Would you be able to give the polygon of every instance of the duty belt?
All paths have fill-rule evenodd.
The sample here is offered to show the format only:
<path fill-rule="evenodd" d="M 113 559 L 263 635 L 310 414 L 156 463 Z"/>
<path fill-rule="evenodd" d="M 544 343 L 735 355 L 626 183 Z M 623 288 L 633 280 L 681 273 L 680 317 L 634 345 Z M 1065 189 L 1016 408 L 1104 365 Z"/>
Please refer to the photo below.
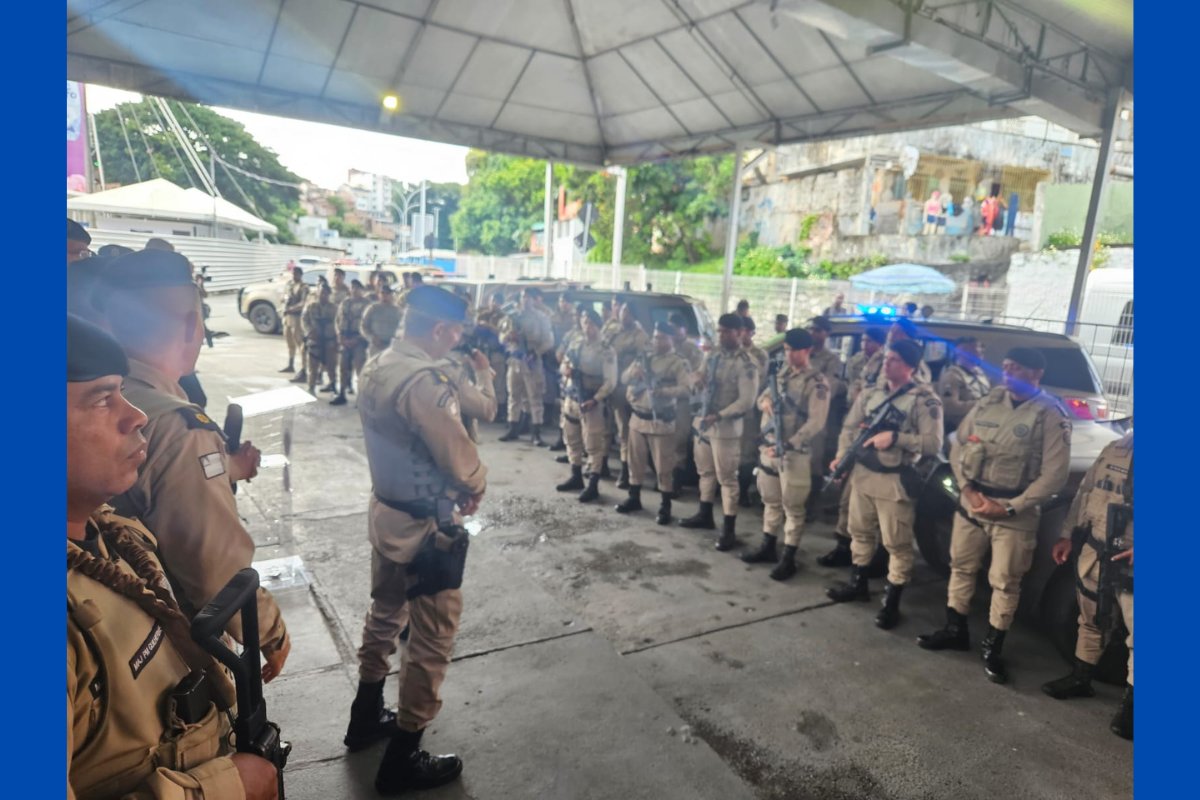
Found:
<path fill-rule="evenodd" d="M 759 470 L 768 475 L 772 477 L 778 478 L 780 473 L 776 470 L 761 464 L 759 466 Z"/>
<path fill-rule="evenodd" d="M 970 481 L 970 486 L 979 492 L 987 496 L 1002 499 L 1011 499 L 1020 496 L 1024 490 L 1008 490 L 990 487 L 986 486 L 975 481 Z"/>
<path fill-rule="evenodd" d="M 388 507 L 405 513 L 417 519 L 437 518 L 436 500 L 432 499 L 404 502 L 387 499 L 382 497 L 376 493 L 372 493 L 378 501 Z"/>
<path fill-rule="evenodd" d="M 639 418 L 645 420 L 655 420 L 669 423 L 675 421 L 675 415 L 674 411 L 653 413 L 647 412 L 643 412 L 635 408 L 631 408 L 632 413 Z"/>

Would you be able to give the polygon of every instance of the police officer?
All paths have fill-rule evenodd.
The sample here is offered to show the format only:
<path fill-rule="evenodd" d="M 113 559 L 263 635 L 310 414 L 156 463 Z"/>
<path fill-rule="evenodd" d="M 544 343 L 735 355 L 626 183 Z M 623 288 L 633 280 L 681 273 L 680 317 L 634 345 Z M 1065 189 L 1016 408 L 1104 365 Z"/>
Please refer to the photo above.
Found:
<path fill-rule="evenodd" d="M 456 349 L 447 355 L 441 366 L 459 391 L 459 404 L 464 426 L 474 443 L 479 444 L 478 421 L 492 422 L 497 411 L 497 402 L 494 391 L 494 375 L 486 355 L 478 350 L 471 350 L 468 354 Z"/>
<path fill-rule="evenodd" d="M 832 469 L 845 457 L 863 425 L 887 401 L 904 416 L 897 428 L 876 433 L 867 442 L 850 475 L 851 489 L 849 525 L 853 566 L 849 582 L 827 590 L 827 596 L 836 602 L 870 599 L 867 570 L 881 539 L 890 557 L 883 605 L 874 622 L 882 629 L 891 629 L 899 622 L 899 605 L 903 588 L 909 581 L 914 560 L 913 531 L 916 499 L 906 487 L 903 472 L 912 469 L 920 458 L 936 455 L 941 450 L 943 439 L 940 402 L 930 386 L 914 382 L 913 373 L 920 361 L 921 347 L 914 342 L 896 342 L 887 349 L 883 369 L 888 384 L 864 390 L 846 417 Z"/>
<path fill-rule="evenodd" d="M 199 300 L 186 257 L 175 253 L 145 249 L 113 260 L 106 271 L 105 311 L 108 328 L 129 356 L 130 368 L 125 383 L 125 397 L 146 414 L 147 457 L 135 483 L 112 502 L 122 516 L 137 518 L 158 536 L 158 552 L 181 605 L 189 616 L 199 611 L 241 569 L 252 565 L 255 547 L 238 514 L 232 487 L 235 481 L 256 476 L 260 452 L 246 441 L 234 455 L 227 454 L 222 428 L 186 399 L 178 384 L 179 377 L 193 372 L 203 339 Z M 258 589 L 259 643 L 266 660 L 263 678 L 270 681 L 282 668 L 292 646 L 280 611 L 269 591 Z M 226 629 L 240 642 L 240 615 Z"/>
<path fill-rule="evenodd" d="M 362 283 L 355 278 L 351 283 L 349 296 L 339 305 L 335 319 L 335 328 L 338 333 L 340 350 L 339 359 L 340 387 L 338 395 L 330 401 L 330 405 L 345 405 L 347 392 L 353 393 L 353 380 L 361 371 L 366 359 L 368 344 L 361 331 L 363 318 L 369 304 Z"/>
<path fill-rule="evenodd" d="M 447 671 L 462 610 L 461 570 L 456 580 L 439 581 L 419 566 L 466 535 L 454 526 L 461 519 L 453 508 L 468 516 L 477 511 L 486 487 L 486 470 L 462 422 L 458 388 L 437 364 L 459 343 L 467 313 L 466 301 L 437 287 L 419 286 L 409 291 L 403 337 L 364 367 L 359 390 L 359 408 L 373 489 L 368 511 L 368 531 L 372 549 L 371 606 L 365 621 L 359 657 L 360 686 L 352 710 L 346 745 L 362 745 L 377 730 L 383 687 L 405 618 L 409 624 L 409 639 L 401 661 L 398 733 L 391 739 L 376 777 L 375 787 L 382 795 L 442 785 L 459 776 L 463 764 L 457 756 L 432 756 L 419 748 L 423 732 L 441 708 L 439 690 Z"/>
<path fill-rule="evenodd" d="M 713 508 L 719 484 L 724 514 L 722 533 L 715 546 L 719 551 L 728 551 L 737 545 L 735 528 L 739 494 L 736 472 L 740 456 L 740 443 L 744 417 L 754 404 L 759 383 L 757 368 L 741 344 L 742 316 L 727 312 L 718 319 L 719 348 L 708 353 L 701 371 L 693 377 L 696 388 L 705 394 L 701 412 L 692 420 L 696 440 L 694 451 L 700 478 L 700 507 L 695 515 L 681 521 L 681 526 L 687 528 L 714 529 Z"/>
<path fill-rule="evenodd" d="M 380 295 L 379 301 L 370 304 L 364 312 L 359 331 L 366 339 L 368 344 L 367 359 L 373 357 L 388 347 L 396 334 L 402 317 L 401 311 L 395 304 L 394 290 L 388 282 L 380 281 L 378 290 Z"/>
<path fill-rule="evenodd" d="M 495 374 L 494 389 L 498 404 L 497 421 L 507 421 L 507 380 L 506 357 L 503 347 L 497 345 L 487 353 L 492 369 Z M 476 324 L 488 330 L 490 335 L 494 335 L 499 344 L 500 329 L 505 318 L 503 292 L 497 291 L 490 297 L 489 304 L 477 312 Z"/>
<path fill-rule="evenodd" d="M 336 324 L 337 310 L 332 301 L 332 291 L 328 284 L 320 284 L 315 297 L 306 304 L 301 319 L 308 359 L 308 382 L 309 392 L 315 394 L 315 387 L 319 384 L 322 371 L 328 373 L 329 383 L 320 390 L 327 393 L 336 392 L 337 346 L 338 342 Z"/>
<path fill-rule="evenodd" d="M 649 337 L 635 317 L 628 297 L 621 296 L 615 318 L 617 322 L 604 337 L 605 344 L 616 352 L 618 375 L 623 376 L 626 370 L 649 349 Z M 622 383 L 612 397 L 611 403 L 622 467 L 617 484 L 618 488 L 627 489 L 629 485 L 629 427 L 632 413 L 626 394 L 627 386 Z"/>
<path fill-rule="evenodd" d="M 580 502 L 589 502 L 597 498 L 602 465 L 606 459 L 609 439 L 603 409 L 617 386 L 617 364 L 615 352 L 603 342 L 600 332 L 600 317 L 593 309 L 584 308 L 581 313 L 581 337 L 576 339 L 566 352 L 561 368 L 566 385 L 563 413 L 563 429 L 572 476 L 567 481 L 556 486 L 556 490 L 562 492 L 582 489 L 579 498 Z M 588 480 L 585 489 L 584 478 L 585 456 Z"/>
<path fill-rule="evenodd" d="M 975 337 L 962 337 L 955 341 L 953 363 L 942 372 L 937 383 L 937 391 L 942 400 L 945 411 L 946 432 L 954 431 L 977 401 L 990 391 L 990 382 L 980 364 L 983 356 L 983 347 Z"/>
<path fill-rule="evenodd" d="M 917 639 L 923 649 L 969 649 L 967 615 L 976 584 L 976 575 L 990 549 L 991 563 L 988 576 L 992 589 L 988 633 L 982 644 L 983 667 L 991 682 L 1005 683 L 1008 673 L 1002 657 L 1002 647 L 1020 600 L 1020 582 L 1031 565 L 1036 546 L 1041 506 L 1064 487 L 1069 473 L 1071 422 L 1059 402 L 1039 388 L 1046 361 L 1039 349 L 1017 347 L 1009 351 L 1002 364 L 1004 381 L 976 404 L 958 428 L 949 458 L 961 491 L 960 504 L 953 524 L 946 627 Z"/>
<path fill-rule="evenodd" d="M 785 314 L 776 314 L 774 322 L 774 332 L 777 334 L 785 334 L 788 329 L 788 316 Z"/>
<path fill-rule="evenodd" d="M 301 350 L 301 375 L 297 375 L 293 382 L 303 382 L 305 369 L 303 345 L 303 332 L 301 324 L 301 316 L 308 297 L 309 287 L 303 281 L 303 269 L 296 265 L 292 270 L 292 279 L 286 290 L 284 300 L 283 329 L 285 340 L 288 348 L 289 358 L 287 366 L 279 371 L 286 374 L 294 372 L 296 350 Z"/>
<path fill-rule="evenodd" d="M 831 395 L 827 379 L 808 360 L 814 340 L 808 331 L 797 328 L 785 333 L 784 364 L 778 374 L 767 377 L 768 385 L 756 402 L 763 413 L 763 427 L 771 429 L 761 449 L 757 480 L 764 504 L 763 525 L 763 542 L 755 552 L 743 555 L 742 560 L 747 563 L 778 562 L 769 576 L 776 581 L 786 580 L 797 572 L 795 556 L 804 526 L 804 502 L 809 493 L 811 476 L 809 447 L 825 428 Z M 781 530 L 785 536 L 782 558 L 777 555 L 777 540 Z M 775 392 L 783 404 L 778 410 L 774 406 Z M 782 442 L 782 456 L 776 444 Z M 775 382 L 775 391 L 769 384 Z"/>
<path fill-rule="evenodd" d="M 807 522 L 815 519 L 823 476 L 832 451 L 836 448 L 836 439 L 845 415 L 845 386 L 843 382 L 843 364 L 840 357 L 827 347 L 827 341 L 833 327 L 827 316 L 818 316 L 811 319 L 808 330 L 813 340 L 810 362 L 813 368 L 825 375 L 831 392 L 831 401 L 826 430 L 812 444 L 810 467 L 813 474 L 808 497 L 805 504 Z"/>
<path fill-rule="evenodd" d="M 662 501 L 655 521 L 662 526 L 670 523 L 671 501 L 674 490 L 675 452 L 674 441 L 678 400 L 690 394 L 691 371 L 686 361 L 674 351 L 674 330 L 668 322 L 656 323 L 652 344 L 653 351 L 633 362 L 622 375 L 622 383 L 627 386 L 627 398 L 631 411 L 629 435 L 629 497 L 615 508 L 620 514 L 641 510 L 641 490 L 644 478 L 652 460 Z"/>
<path fill-rule="evenodd" d="M 142 430 L 148 418 L 121 394 L 122 379 L 130 373 L 127 358 L 117 342 L 96 326 L 67 315 L 67 728 L 67 800 L 135 796 L 139 798 L 230 797 L 265 800 L 276 797 L 276 771 L 271 763 L 254 755 L 232 754 L 228 742 L 229 727 L 223 711 L 234 703 L 234 690 L 222 668 L 190 639 L 189 623 L 172 594 L 156 554 L 154 537 L 136 521 L 118 516 L 104 503 L 133 485 L 148 452 Z M 201 675 L 210 697 L 205 714 L 185 728 L 172 709 L 169 697 L 189 675 Z"/>
<path fill-rule="evenodd" d="M 1096 617 L 1099 594 L 1100 560 L 1111 536 L 1120 537 L 1110 569 L 1120 571 L 1116 597 L 1128 634 L 1126 641 L 1129 650 L 1127 685 L 1119 708 L 1109 727 L 1116 735 L 1133 740 L 1133 605 L 1132 574 L 1126 574 L 1133 566 L 1133 432 L 1120 439 L 1107 445 L 1082 480 L 1063 528 L 1063 534 L 1053 548 L 1052 555 L 1057 565 L 1066 563 L 1075 548 L 1080 546 L 1077 564 L 1077 596 L 1080 609 L 1074 667 L 1068 675 L 1044 684 L 1042 690 L 1055 699 L 1095 696 L 1091 681 L 1093 670 L 1103 654 L 1105 630 L 1098 628 Z M 1123 532 L 1108 530 L 1109 508 L 1112 503 L 1128 507 L 1128 521 Z"/>
<path fill-rule="evenodd" d="M 674 441 L 676 454 L 676 473 L 673 477 L 673 483 L 677 494 L 681 491 L 684 468 L 688 460 L 688 447 L 692 430 L 691 398 L 685 397 L 679 400 Z M 691 374 L 699 373 L 703 367 L 704 354 L 695 342 L 690 338 L 686 320 L 680 312 L 672 312 L 668 319 L 675 332 L 673 337 L 676 352 L 687 361 Z"/>
<path fill-rule="evenodd" d="M 507 317 L 502 325 L 501 338 L 507 353 L 508 432 L 499 438 L 501 442 L 515 441 L 527 426 L 531 426 L 531 443 L 537 446 L 545 446 L 540 434 L 544 416 L 545 377 L 541 357 L 555 345 L 550 318 L 536 307 L 542 292 L 536 287 L 527 287 L 522 292 L 520 309 Z"/>
<path fill-rule="evenodd" d="M 739 505 L 743 508 L 751 507 L 750 489 L 755 481 L 754 473 L 759 461 L 759 452 L 761 421 L 761 414 L 756 404 L 744 419 L 738 474 L 739 490 Z M 755 364 L 761 382 L 765 382 L 767 371 L 768 353 L 754 345 L 756 326 L 752 317 L 747 316 L 742 318 L 742 346 Z M 757 390 L 763 389 L 761 384 Z"/>
<path fill-rule="evenodd" d="M 77 222 L 68 218 L 67 222 L 66 247 L 67 265 L 89 258 L 92 254 L 90 250 L 91 237 L 84 227 Z"/>
<path fill-rule="evenodd" d="M 341 303 L 350 297 L 350 288 L 346 282 L 346 274 L 344 269 L 339 267 L 333 269 L 333 283 L 331 288 L 332 294 L 331 298 L 335 308 L 340 308 Z"/>
<path fill-rule="evenodd" d="M 902 317 L 896 319 L 889 328 L 887 340 L 889 345 L 893 343 L 905 340 L 910 340 L 920 344 L 919 338 L 919 332 L 915 324 L 908 318 Z M 914 380 L 919 383 L 931 383 L 932 379 L 928 365 L 922 360 L 914 373 Z M 876 382 L 881 386 L 887 382 L 881 370 L 876 377 Z"/>

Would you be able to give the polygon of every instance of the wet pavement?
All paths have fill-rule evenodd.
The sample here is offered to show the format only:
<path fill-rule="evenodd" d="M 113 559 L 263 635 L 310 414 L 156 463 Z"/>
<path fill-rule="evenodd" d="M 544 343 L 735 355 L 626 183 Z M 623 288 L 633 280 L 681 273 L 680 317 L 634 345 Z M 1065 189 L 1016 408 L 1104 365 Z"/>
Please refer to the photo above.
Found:
<path fill-rule="evenodd" d="M 823 593 L 843 572 L 815 567 L 815 557 L 833 544 L 829 523 L 812 524 L 800 548 L 802 572 L 784 585 L 768 580 L 767 569 L 712 550 L 715 534 L 653 524 L 658 495 L 646 489 L 644 512 L 623 518 L 611 509 L 625 494 L 603 481 L 601 501 L 586 506 L 553 488 L 566 472 L 544 448 L 496 442 L 502 426 L 480 427 L 490 486 L 475 524 L 464 589 L 463 623 L 444 691 L 444 708 L 425 738 L 427 748 L 465 757 L 462 781 L 426 794 L 431 798 L 828 798 L 832 800 L 944 798 L 1126 798 L 1132 795 L 1132 747 L 1107 731 L 1121 689 L 1099 684 L 1096 699 L 1056 702 L 1042 695 L 1039 685 L 1066 668 L 1044 637 L 1018 623 L 1006 646 L 1013 678 L 1005 687 L 986 682 L 977 653 L 927 653 L 913 639 L 943 623 L 946 584 L 919 561 L 898 628 L 884 633 L 872 625 L 877 602 L 831 605 Z M 276 464 L 238 492 L 239 508 L 257 542 L 266 585 L 275 587 L 295 642 L 285 673 L 266 689 L 271 713 L 295 745 L 287 773 L 289 799 L 370 798 L 381 746 L 350 756 L 340 744 L 357 678 L 354 653 L 368 602 L 369 558 L 365 513 L 370 486 L 355 403 L 333 408 L 322 393 L 317 402 L 247 419 L 246 433 Z M 283 337 L 258 335 L 236 312 L 232 296 L 212 297 L 212 328 L 230 333 L 201 354 L 200 374 L 214 419 L 222 420 L 228 398 L 292 385 L 277 370 L 287 361 Z M 762 520 L 756 508 L 738 516 L 741 541 L 756 543 Z M 985 591 L 970 616 L 976 640 L 986 628 Z M 676 503 L 677 517 L 694 513 L 694 491 Z M 384 696 L 394 704 L 397 688 L 392 676 Z"/>

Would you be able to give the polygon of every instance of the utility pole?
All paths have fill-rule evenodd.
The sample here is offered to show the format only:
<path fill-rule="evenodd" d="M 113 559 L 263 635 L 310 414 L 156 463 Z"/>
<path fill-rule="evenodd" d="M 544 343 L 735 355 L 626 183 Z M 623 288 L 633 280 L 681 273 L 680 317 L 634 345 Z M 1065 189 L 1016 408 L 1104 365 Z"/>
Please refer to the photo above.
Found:
<path fill-rule="evenodd" d="M 96 162 L 99 174 L 100 187 L 103 192 L 106 188 L 106 183 L 103 163 L 98 138 L 98 133 L 96 127 L 95 115 L 92 113 L 88 113 L 88 126 L 93 148 L 94 148 Z M 93 187 L 89 180 L 89 192 Z"/>
<path fill-rule="evenodd" d="M 421 183 L 420 194 L 419 216 L 420 220 L 420 237 L 418 240 L 418 248 L 424 248 L 426 235 L 426 199 L 427 183 L 424 178 Z"/>
<path fill-rule="evenodd" d="M 544 204 L 543 227 L 544 244 L 543 248 L 544 276 L 548 277 L 551 275 L 553 238 L 552 227 L 552 201 L 553 181 L 552 162 L 547 159 L 545 170 Z"/>
<path fill-rule="evenodd" d="M 627 169 L 623 167 L 616 167 L 617 180 L 615 212 L 612 246 L 612 282 L 614 289 L 620 285 L 620 270 L 623 254 L 623 233 L 625 218 L 625 206 L 627 183 Z"/>
<path fill-rule="evenodd" d="M 720 314 L 727 312 L 732 286 L 732 279 L 737 246 L 740 211 L 741 188 L 743 173 L 743 147 L 739 144 L 735 151 L 735 169 L 732 193 L 730 203 L 729 225 L 726 244 L 724 269 L 722 285 Z"/>

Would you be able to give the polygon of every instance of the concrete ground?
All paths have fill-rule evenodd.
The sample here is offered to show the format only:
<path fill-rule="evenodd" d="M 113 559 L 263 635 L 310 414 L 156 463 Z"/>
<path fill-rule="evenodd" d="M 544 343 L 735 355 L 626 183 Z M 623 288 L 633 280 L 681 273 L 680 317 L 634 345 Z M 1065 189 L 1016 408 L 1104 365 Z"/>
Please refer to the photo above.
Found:
<path fill-rule="evenodd" d="M 489 489 L 475 526 L 464 589 L 466 607 L 440 715 L 424 739 L 429 750 L 462 754 L 466 765 L 461 781 L 427 795 L 431 798 L 799 798 L 915 800 L 919 798 L 1126 798 L 1132 795 L 1132 746 L 1107 731 L 1120 689 L 1100 684 L 1097 699 L 1056 702 L 1043 696 L 1038 685 L 1066 670 L 1048 641 L 1018 624 L 1006 645 L 1014 680 L 1004 687 L 986 682 L 977 653 L 928 653 L 915 646 L 914 637 L 943 623 L 945 584 L 919 562 L 898 629 L 883 633 L 871 624 L 877 604 L 832 605 L 823 590 L 843 574 L 813 565 L 833 541 L 828 523 L 812 524 L 800 549 L 805 567 L 785 585 L 767 580 L 767 570 L 712 550 L 713 534 L 653 525 L 652 511 L 626 518 L 611 511 L 623 493 L 603 482 L 601 502 L 585 506 L 552 488 L 566 473 L 544 449 L 496 442 L 501 426 L 483 425 L 482 455 L 489 468 Z M 374 798 L 372 780 L 383 746 L 349 756 L 341 744 L 357 676 L 355 652 L 368 599 L 369 552 L 365 518 L 369 481 L 355 406 L 332 407 L 321 399 L 291 411 L 293 432 L 285 437 L 280 413 L 247 419 L 246 433 L 270 458 L 291 449 L 290 467 L 268 467 L 238 493 L 239 506 L 259 544 L 260 569 L 281 600 L 295 645 L 284 674 L 267 689 L 271 715 L 295 745 L 286 776 L 291 799 Z M 229 332 L 201 355 L 200 373 L 214 418 L 223 419 L 227 398 L 291 385 L 277 371 L 287 359 L 282 337 L 257 335 L 226 296 L 211 298 L 213 329 Z M 762 518 L 756 509 L 738 516 L 742 541 L 757 541 Z M 986 592 L 970 617 L 976 641 L 986 627 Z M 695 511 L 695 492 L 676 503 L 677 516 Z M 647 490 L 645 504 L 654 508 L 659 496 Z M 396 687 L 392 677 L 386 695 L 394 704 Z"/>

